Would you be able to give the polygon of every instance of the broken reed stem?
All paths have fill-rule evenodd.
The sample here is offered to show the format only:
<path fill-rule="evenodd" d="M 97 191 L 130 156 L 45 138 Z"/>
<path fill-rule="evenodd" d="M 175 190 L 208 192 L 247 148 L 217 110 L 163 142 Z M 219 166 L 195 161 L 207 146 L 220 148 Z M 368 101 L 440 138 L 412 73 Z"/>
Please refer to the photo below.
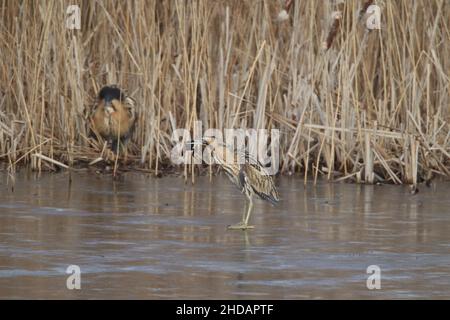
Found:
<path fill-rule="evenodd" d="M 46 156 L 39 153 L 36 153 L 31 156 L 44 160 L 61 167 L 65 169 L 69 169 L 69 166 L 66 165 L 60 162 L 50 158 Z"/>
<path fill-rule="evenodd" d="M 373 158 L 373 154 L 371 146 L 371 135 L 368 131 L 364 133 L 365 139 L 365 182 L 371 184 L 373 184 L 374 180 L 374 174 L 373 169 L 374 165 Z"/>

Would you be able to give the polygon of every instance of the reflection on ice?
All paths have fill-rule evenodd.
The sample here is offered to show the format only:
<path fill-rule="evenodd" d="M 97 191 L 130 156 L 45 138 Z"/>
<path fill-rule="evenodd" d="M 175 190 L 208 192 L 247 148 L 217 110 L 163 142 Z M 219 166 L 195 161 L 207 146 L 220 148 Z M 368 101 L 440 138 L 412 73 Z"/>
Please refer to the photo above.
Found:
<path fill-rule="evenodd" d="M 283 177 L 278 181 L 281 200 L 277 207 L 257 200 L 251 222 L 256 228 L 249 231 L 228 231 L 226 226 L 240 219 L 245 200 L 225 177 L 198 177 L 195 185 L 185 184 L 181 178 L 171 177 L 156 179 L 130 174 L 121 181 L 112 181 L 109 177 L 86 174 L 73 175 L 71 184 L 66 173 L 43 175 L 39 178 L 21 173 L 16 177 L 15 191 L 2 184 L 0 196 L 0 298 L 219 298 L 275 299 L 282 298 L 450 298 L 450 234 L 450 200 L 448 196 L 449 184 L 442 182 L 413 196 L 405 186 L 371 186 L 321 183 L 304 187 L 303 180 Z M 66 267 L 73 264 L 80 266 L 82 275 L 82 289 L 78 292 L 65 289 Z M 366 267 L 374 264 L 380 266 L 382 273 L 382 290 L 375 291 L 366 289 Z"/>

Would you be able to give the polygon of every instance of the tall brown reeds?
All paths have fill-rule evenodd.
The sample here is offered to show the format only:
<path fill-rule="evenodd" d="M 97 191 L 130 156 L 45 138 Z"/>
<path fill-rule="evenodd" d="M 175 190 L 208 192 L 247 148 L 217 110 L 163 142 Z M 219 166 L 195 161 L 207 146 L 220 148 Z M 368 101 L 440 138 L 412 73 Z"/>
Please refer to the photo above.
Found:
<path fill-rule="evenodd" d="M 138 103 L 138 120 L 127 158 L 137 167 L 157 173 L 170 166 L 171 134 L 176 127 L 192 128 L 195 120 L 203 120 L 203 127 L 224 128 L 256 127 L 281 130 L 280 151 L 281 171 L 315 178 L 322 175 L 334 180 L 350 180 L 371 182 L 416 183 L 435 175 L 450 175 L 450 23 L 450 6 L 447 0 L 347 1 L 289 1 L 288 17 L 277 19 L 278 14 L 286 5 L 286 1 L 185 0 L 113 1 L 18 1 L 0 0 L 0 158 L 12 173 L 17 165 L 28 165 L 35 169 L 45 170 L 63 166 L 74 167 L 81 163 L 97 163 L 106 155 L 105 144 L 90 137 L 86 118 L 95 100 L 96 92 L 105 84 L 115 83 L 124 88 Z M 369 4 L 377 4 L 381 10 L 381 30 L 368 30 L 363 11 Z M 81 8 L 81 30 L 66 29 L 67 7 L 75 4 Z"/>

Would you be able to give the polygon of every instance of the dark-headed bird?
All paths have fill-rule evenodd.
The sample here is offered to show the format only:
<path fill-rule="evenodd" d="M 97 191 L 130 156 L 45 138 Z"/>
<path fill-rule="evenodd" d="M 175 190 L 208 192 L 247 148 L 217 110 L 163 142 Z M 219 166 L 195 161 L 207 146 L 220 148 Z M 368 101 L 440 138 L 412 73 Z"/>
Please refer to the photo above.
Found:
<path fill-rule="evenodd" d="M 206 137 L 199 141 L 193 141 L 188 143 L 191 148 L 195 145 L 200 144 L 204 146 L 210 146 L 211 155 L 215 161 L 225 172 L 230 179 L 247 198 L 247 206 L 244 210 L 242 220 L 237 224 L 228 226 L 229 229 L 239 229 L 243 230 L 252 228 L 254 227 L 248 225 L 249 220 L 253 207 L 253 199 L 255 196 L 268 201 L 274 205 L 279 201 L 279 196 L 272 177 L 267 172 L 260 162 L 254 159 L 251 159 L 248 153 L 238 151 L 237 157 L 245 157 L 245 161 L 237 162 L 239 161 L 231 161 L 228 159 L 234 159 L 234 154 L 230 146 L 219 142 L 213 138 Z"/>
<path fill-rule="evenodd" d="M 135 112 L 135 104 L 134 100 L 126 95 L 124 91 L 115 86 L 111 86 L 105 86 L 100 90 L 97 103 L 92 112 L 91 121 L 94 131 L 101 135 L 106 140 L 111 144 L 112 151 L 117 154 L 122 149 L 126 150 L 126 144 L 134 128 L 134 124 L 136 119 Z"/>

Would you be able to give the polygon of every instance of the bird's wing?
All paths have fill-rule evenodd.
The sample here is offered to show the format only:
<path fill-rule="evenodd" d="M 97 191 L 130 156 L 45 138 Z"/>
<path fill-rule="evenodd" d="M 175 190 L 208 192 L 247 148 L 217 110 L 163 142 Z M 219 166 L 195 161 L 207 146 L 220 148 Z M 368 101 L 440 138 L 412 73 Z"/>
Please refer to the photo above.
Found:
<path fill-rule="evenodd" d="M 134 120 L 136 115 L 136 101 L 132 98 L 128 96 L 127 95 L 123 101 L 123 104 L 125 108 L 126 108 L 130 116 L 130 118 Z"/>
<path fill-rule="evenodd" d="M 274 204 L 279 201 L 279 196 L 274 183 L 272 176 L 267 174 L 263 168 L 257 165 L 247 163 L 243 165 L 241 171 L 240 176 L 241 184 L 244 184 L 248 186 L 260 197 L 265 200 L 267 200 Z"/>

